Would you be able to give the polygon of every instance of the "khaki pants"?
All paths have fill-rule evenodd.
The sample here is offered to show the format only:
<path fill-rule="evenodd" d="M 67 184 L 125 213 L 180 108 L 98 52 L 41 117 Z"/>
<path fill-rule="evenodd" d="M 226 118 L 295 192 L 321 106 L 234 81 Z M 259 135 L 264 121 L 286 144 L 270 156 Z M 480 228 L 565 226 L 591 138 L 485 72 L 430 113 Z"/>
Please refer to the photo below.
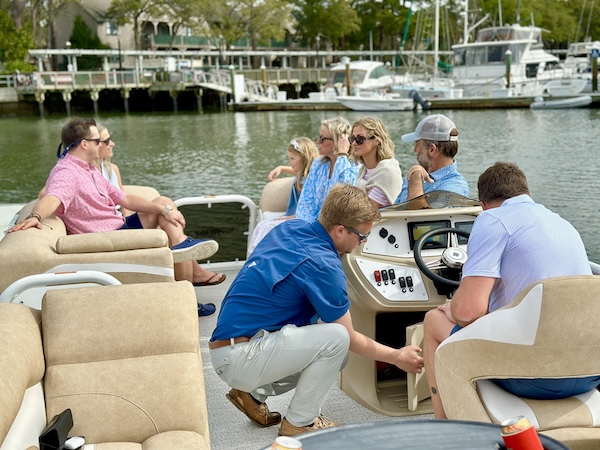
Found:
<path fill-rule="evenodd" d="M 293 426 L 305 426 L 311 424 L 319 414 L 327 394 L 347 359 L 349 346 L 349 336 L 346 329 L 340 324 L 328 323 L 299 327 L 288 325 L 275 332 L 260 331 L 247 342 L 219 348 L 211 351 L 212 364 L 220 378 L 233 388 L 250 393 L 255 399 L 264 402 L 268 396 L 278 395 L 296 388 L 285 417 Z"/>

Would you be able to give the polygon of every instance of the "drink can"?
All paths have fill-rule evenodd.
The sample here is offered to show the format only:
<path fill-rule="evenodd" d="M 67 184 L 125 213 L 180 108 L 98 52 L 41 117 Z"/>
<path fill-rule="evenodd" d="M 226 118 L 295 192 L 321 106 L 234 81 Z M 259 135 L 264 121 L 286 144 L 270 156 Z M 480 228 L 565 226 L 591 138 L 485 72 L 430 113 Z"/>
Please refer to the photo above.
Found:
<path fill-rule="evenodd" d="M 502 437 L 506 446 L 507 450 L 544 450 L 536 430 L 526 417 L 522 416 L 517 416 L 501 422 L 502 428 Z"/>
<path fill-rule="evenodd" d="M 300 441 L 294 438 L 286 436 L 279 436 L 275 441 L 271 447 L 271 450 L 302 450 L 302 445 Z"/>

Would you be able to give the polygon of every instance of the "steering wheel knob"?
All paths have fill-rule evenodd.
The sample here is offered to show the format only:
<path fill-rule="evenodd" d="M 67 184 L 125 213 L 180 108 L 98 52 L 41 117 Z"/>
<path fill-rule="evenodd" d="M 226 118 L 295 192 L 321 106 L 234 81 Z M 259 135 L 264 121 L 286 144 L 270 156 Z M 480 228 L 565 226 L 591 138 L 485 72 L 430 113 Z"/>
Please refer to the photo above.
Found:
<path fill-rule="evenodd" d="M 452 247 L 445 250 L 442 254 L 442 260 L 449 268 L 454 269 L 461 269 L 466 261 L 468 257 L 467 252 L 460 248 L 456 247 Z"/>

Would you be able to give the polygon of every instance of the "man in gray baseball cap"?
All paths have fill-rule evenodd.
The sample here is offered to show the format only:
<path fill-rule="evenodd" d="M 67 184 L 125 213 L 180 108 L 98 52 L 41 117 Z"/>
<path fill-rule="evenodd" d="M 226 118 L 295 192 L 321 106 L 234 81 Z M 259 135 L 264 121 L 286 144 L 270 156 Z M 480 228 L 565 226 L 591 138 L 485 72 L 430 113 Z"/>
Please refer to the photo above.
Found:
<path fill-rule="evenodd" d="M 441 190 L 453 192 L 468 197 L 469 191 L 467 182 L 463 176 L 458 173 L 455 158 L 458 151 L 458 131 L 453 121 L 441 114 L 428 115 L 419 123 L 414 132 L 403 135 L 402 142 L 415 142 L 414 150 L 419 163 L 410 168 L 403 182 L 403 188 L 395 203 L 402 203 L 432 191 Z"/>

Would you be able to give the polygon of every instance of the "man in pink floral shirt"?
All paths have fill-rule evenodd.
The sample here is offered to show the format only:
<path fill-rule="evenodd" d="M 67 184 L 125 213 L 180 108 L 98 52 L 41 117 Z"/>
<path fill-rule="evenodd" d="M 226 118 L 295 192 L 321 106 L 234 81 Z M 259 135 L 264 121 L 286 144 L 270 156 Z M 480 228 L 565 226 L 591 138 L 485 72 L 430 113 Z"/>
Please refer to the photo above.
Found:
<path fill-rule="evenodd" d="M 150 201 L 134 195 L 129 195 L 111 185 L 96 168 L 92 163 L 99 157 L 100 134 L 93 119 L 73 119 L 63 127 L 61 138 L 64 151 L 58 154 L 60 159 L 49 175 L 46 186 L 46 195 L 39 199 L 32 212 L 26 219 L 8 231 L 13 232 L 34 227 L 42 229 L 42 220 L 55 213 L 63 220 L 69 234 L 75 234 L 126 229 L 151 229 L 159 227 L 166 232 L 173 254 L 176 278 L 188 280 L 197 286 L 213 285 L 224 281 L 224 275 L 207 271 L 198 264 L 196 260 L 208 258 L 218 250 L 218 242 L 209 239 L 199 240 L 187 236 L 184 231 L 185 219 L 171 199 L 162 196 Z M 200 305 L 199 315 L 213 314 L 216 308 L 212 304 Z M 116 204 L 136 212 L 128 217 L 121 216 L 116 209 Z"/>

